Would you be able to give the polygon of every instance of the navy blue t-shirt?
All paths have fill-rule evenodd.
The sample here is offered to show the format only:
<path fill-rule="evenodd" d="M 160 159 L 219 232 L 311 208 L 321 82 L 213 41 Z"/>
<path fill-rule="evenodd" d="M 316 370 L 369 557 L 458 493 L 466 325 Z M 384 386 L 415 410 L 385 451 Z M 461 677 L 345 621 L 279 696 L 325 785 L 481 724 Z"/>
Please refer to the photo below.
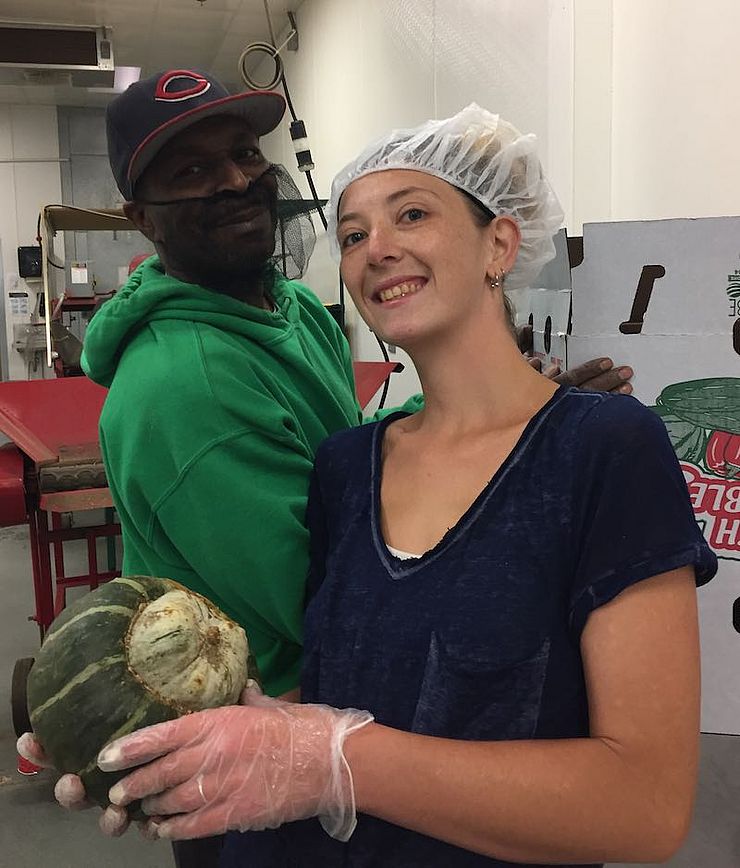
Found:
<path fill-rule="evenodd" d="M 386 426 L 403 414 L 334 435 L 318 449 L 308 511 L 312 550 L 304 640 L 303 701 L 370 710 L 380 724 L 426 735 L 475 740 L 579 738 L 589 735 L 588 705 L 579 641 L 589 614 L 636 582 L 682 566 L 695 565 L 698 585 L 711 579 L 718 564 L 696 524 L 682 473 L 661 419 L 633 399 L 561 388 L 527 426 L 517 446 L 465 514 L 434 548 L 416 560 L 399 560 L 388 551 L 380 532 L 379 505 L 382 440 Z M 315 820 L 289 824 L 275 831 L 227 838 L 223 867 L 380 868 L 491 868 L 513 864 L 485 857 L 363 814 L 346 845 L 330 839 Z"/>

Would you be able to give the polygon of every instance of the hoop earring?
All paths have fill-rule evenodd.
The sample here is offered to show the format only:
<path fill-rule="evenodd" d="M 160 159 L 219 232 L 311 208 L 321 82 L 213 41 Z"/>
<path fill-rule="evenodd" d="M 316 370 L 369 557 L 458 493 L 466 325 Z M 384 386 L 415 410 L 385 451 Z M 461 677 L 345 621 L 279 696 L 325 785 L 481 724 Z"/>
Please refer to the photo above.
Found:
<path fill-rule="evenodd" d="M 496 289 L 502 287 L 504 283 L 506 275 L 506 273 L 503 269 L 500 273 L 496 272 L 493 277 L 490 281 L 490 285 L 492 289 Z"/>

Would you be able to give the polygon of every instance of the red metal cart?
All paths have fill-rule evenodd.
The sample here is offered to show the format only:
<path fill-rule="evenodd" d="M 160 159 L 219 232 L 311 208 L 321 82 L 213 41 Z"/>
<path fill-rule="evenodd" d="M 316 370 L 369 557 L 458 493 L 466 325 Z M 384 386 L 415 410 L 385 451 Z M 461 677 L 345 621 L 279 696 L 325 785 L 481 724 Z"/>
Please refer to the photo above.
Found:
<path fill-rule="evenodd" d="M 111 521 L 89 527 L 62 528 L 61 514 L 112 508 L 112 502 L 105 478 L 98 440 L 98 421 L 106 390 L 84 377 L 10 382 L 0 384 L 0 430 L 13 442 L 3 447 L 3 466 L 0 490 L 5 493 L 0 506 L 0 526 L 29 523 L 36 610 L 31 618 L 38 623 L 42 638 L 55 616 L 65 607 L 67 589 L 77 586 L 95 587 L 115 574 L 114 570 L 99 570 L 96 546 L 96 539 L 117 535 L 119 526 Z M 74 539 L 86 539 L 88 544 L 88 573 L 68 577 L 65 572 L 63 543 Z"/>
<path fill-rule="evenodd" d="M 0 384 L 0 430 L 13 442 L 0 448 L 0 527 L 28 523 L 36 611 L 30 618 L 38 623 L 41 639 L 55 617 L 65 607 L 67 589 L 84 585 L 91 589 L 117 575 L 114 561 L 101 571 L 98 561 L 97 542 L 100 538 L 113 539 L 120 531 L 114 519 L 113 506 L 103 469 L 98 440 L 98 421 L 106 391 L 85 377 L 9 382 Z M 11 696 L 13 724 L 17 734 L 30 730 L 25 701 L 25 683 L 33 658 L 23 658 L 15 663 Z M 64 543 L 73 540 L 87 540 L 87 572 L 68 576 L 65 565 Z M 62 514 L 104 509 L 104 521 L 85 527 L 63 527 Z"/>

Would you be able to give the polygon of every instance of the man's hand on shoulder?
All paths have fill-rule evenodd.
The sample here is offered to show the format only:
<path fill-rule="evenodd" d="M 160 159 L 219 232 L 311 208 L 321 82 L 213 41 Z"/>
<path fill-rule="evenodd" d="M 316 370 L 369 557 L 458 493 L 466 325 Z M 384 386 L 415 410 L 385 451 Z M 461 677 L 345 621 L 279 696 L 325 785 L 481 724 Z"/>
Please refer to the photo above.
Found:
<path fill-rule="evenodd" d="M 530 357 L 533 344 L 533 336 L 531 326 L 524 326 L 517 329 L 517 341 L 520 349 L 528 358 L 530 365 L 547 377 L 562 385 L 574 386 L 589 391 L 599 391 L 630 395 L 633 390 L 630 380 L 635 373 L 630 366 L 615 366 L 611 358 L 604 357 L 591 360 L 562 373 L 558 366 L 550 365 L 543 370 L 540 359 Z"/>
<path fill-rule="evenodd" d="M 584 363 L 565 372 L 556 369 L 550 378 L 562 385 L 574 386 L 589 391 L 609 392 L 628 395 L 632 393 L 633 387 L 629 381 L 634 374 L 633 369 L 628 366 L 615 366 L 611 358 L 598 358 Z"/>

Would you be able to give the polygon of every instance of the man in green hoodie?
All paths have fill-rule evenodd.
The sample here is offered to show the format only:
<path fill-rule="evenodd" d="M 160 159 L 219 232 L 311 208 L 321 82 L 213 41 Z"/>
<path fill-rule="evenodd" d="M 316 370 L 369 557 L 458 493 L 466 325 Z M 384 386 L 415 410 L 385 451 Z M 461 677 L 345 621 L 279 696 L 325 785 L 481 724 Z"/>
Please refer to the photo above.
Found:
<path fill-rule="evenodd" d="M 86 375 L 110 389 L 100 420 L 101 445 L 113 499 L 120 517 L 124 547 L 123 573 L 167 576 L 208 597 L 246 629 L 267 692 L 276 696 L 298 686 L 304 590 L 309 536 L 302 522 L 314 452 L 328 434 L 360 422 L 349 351 L 341 330 L 316 296 L 301 284 L 287 280 L 272 266 L 277 216 L 279 171 L 262 156 L 258 139 L 278 126 L 286 104 L 277 93 L 252 92 L 231 96 L 215 80 L 200 72 L 177 70 L 138 82 L 110 104 L 107 114 L 109 156 L 127 216 L 155 246 L 158 256 L 143 263 L 119 292 L 95 315 L 87 331 L 82 362 Z"/>

